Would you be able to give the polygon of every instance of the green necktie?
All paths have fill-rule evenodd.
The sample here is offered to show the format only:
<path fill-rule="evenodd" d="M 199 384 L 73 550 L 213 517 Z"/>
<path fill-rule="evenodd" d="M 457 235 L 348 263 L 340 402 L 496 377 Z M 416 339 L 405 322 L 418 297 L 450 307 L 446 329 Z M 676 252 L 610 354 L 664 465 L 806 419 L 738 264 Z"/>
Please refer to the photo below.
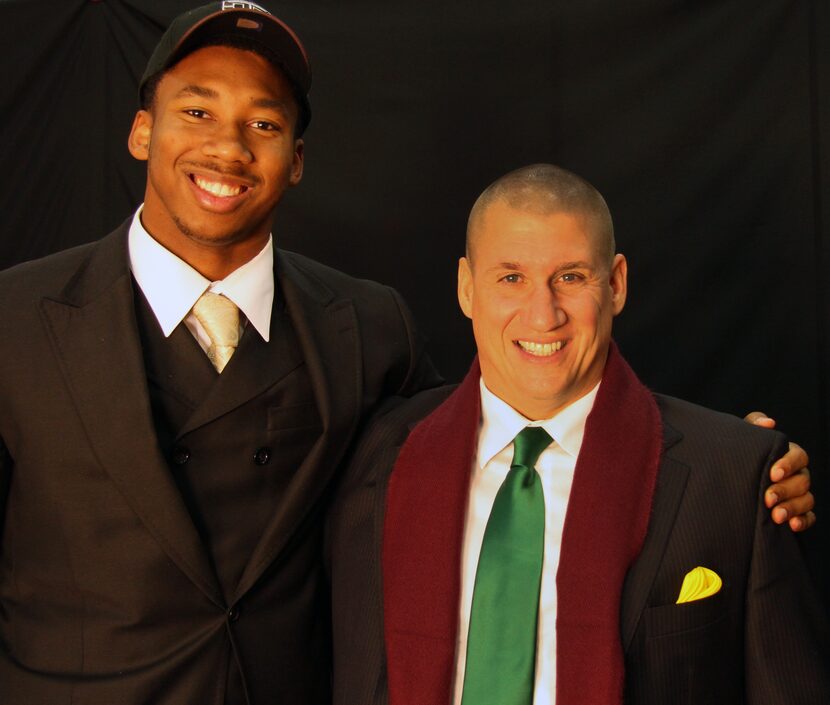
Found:
<path fill-rule="evenodd" d="M 475 580 L 469 627 L 462 705 L 531 705 L 533 701 L 539 596 L 544 544 L 544 496 L 540 478 L 534 467 L 541 453 L 553 440 L 542 427 L 527 427 L 514 438 L 514 455 L 510 470 L 496 496 L 484 534 Z"/>

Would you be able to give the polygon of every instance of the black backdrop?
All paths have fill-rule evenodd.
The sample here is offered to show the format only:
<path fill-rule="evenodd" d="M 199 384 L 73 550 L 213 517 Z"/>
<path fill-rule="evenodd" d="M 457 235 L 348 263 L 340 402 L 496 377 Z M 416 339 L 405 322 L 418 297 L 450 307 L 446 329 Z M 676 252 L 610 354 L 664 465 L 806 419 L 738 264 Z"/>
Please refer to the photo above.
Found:
<path fill-rule="evenodd" d="M 811 451 L 821 518 L 808 543 L 815 559 L 830 516 L 828 485 L 828 351 L 830 200 L 827 196 L 830 80 L 830 8 L 824 0 L 538 0 L 484 1 L 338 0 L 266 2 L 300 31 L 316 71 L 311 97 L 315 117 L 306 135 L 306 176 L 281 207 L 274 230 L 278 243 L 350 272 L 390 283 L 402 291 L 430 339 L 431 353 L 448 379 L 460 379 L 474 350 L 468 324 L 454 305 L 456 259 L 462 251 L 466 214 L 475 197 L 491 180 L 513 167 L 548 160 L 583 174 L 605 194 L 615 218 L 619 245 L 630 261 L 630 301 L 616 328 L 617 340 L 637 371 L 652 388 L 735 413 L 761 408 Z M 197 0 L 0 0 L 4 77 L 0 89 L 0 155 L 5 187 L 0 190 L 0 267 L 100 237 L 131 213 L 143 194 L 144 166 L 131 160 L 124 144 L 136 106 L 135 86 L 155 42 L 170 19 Z"/>

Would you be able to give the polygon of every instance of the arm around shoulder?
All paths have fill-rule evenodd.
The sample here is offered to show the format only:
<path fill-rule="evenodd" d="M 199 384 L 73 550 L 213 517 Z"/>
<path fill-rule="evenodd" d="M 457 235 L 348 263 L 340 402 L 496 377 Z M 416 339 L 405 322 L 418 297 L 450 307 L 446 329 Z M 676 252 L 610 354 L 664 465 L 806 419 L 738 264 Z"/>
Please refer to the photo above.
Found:
<path fill-rule="evenodd" d="M 0 439 L 0 538 L 2 535 L 5 521 L 6 505 L 11 478 L 12 467 L 13 465 L 11 457 L 1 437 Z"/>
<path fill-rule="evenodd" d="M 795 536 L 787 528 L 775 524 L 763 503 L 759 502 L 756 520 L 752 557 L 746 597 L 746 677 L 747 699 L 749 703 L 789 704 L 808 705 L 830 702 L 830 665 L 827 614 L 812 582 Z M 775 460 L 783 455 L 786 446 L 783 440 L 772 448 L 762 473 L 759 494 L 760 498 L 769 482 L 769 470 Z"/>
<path fill-rule="evenodd" d="M 442 384 L 443 380 L 425 350 L 425 340 L 417 329 L 412 315 L 407 305 L 399 293 L 391 287 L 389 290 L 397 307 L 405 333 L 408 345 L 409 359 L 407 371 L 399 387 L 395 392 L 399 396 L 409 397 L 422 390 L 433 388 Z"/>

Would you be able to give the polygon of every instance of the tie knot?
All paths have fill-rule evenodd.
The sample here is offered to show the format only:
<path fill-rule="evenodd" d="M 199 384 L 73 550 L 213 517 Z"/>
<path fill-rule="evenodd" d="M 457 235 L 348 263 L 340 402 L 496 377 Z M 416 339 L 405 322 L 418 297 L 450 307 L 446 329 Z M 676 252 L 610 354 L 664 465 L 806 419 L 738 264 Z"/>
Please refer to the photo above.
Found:
<path fill-rule="evenodd" d="M 533 468 L 542 452 L 551 444 L 553 440 L 543 427 L 525 427 L 514 439 L 514 455 L 512 465 L 519 465 L 530 468 Z"/>
<path fill-rule="evenodd" d="M 239 311 L 236 305 L 224 296 L 207 291 L 200 296 L 192 309 L 194 314 L 204 328 L 214 345 L 225 346 L 237 346 L 239 336 Z"/>
<path fill-rule="evenodd" d="M 192 309 L 194 315 L 204 329 L 211 342 L 210 346 L 207 352 L 210 360 L 216 369 L 221 373 L 238 345 L 239 339 L 239 309 L 231 300 L 222 295 L 206 291 L 197 300 Z"/>

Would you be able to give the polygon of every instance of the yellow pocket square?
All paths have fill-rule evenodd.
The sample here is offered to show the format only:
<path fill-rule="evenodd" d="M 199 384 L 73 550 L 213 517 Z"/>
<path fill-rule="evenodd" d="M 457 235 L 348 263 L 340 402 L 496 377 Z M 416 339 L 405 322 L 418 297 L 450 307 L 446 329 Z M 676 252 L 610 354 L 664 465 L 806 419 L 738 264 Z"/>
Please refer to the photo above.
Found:
<path fill-rule="evenodd" d="M 721 578 L 713 571 L 701 566 L 693 568 L 685 577 L 676 604 L 685 603 L 709 597 L 720 591 L 722 584 Z"/>

